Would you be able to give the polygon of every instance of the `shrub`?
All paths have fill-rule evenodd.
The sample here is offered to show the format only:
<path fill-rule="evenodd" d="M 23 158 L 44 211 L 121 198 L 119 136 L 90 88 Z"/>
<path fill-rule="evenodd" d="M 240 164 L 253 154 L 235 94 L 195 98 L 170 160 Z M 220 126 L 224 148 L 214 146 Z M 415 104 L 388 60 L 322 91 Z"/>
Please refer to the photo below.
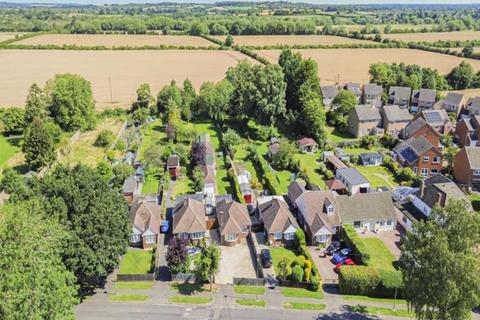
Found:
<path fill-rule="evenodd" d="M 311 278 L 312 266 L 312 262 L 309 260 L 305 260 L 304 271 L 304 277 L 306 282 L 310 282 Z"/>
<path fill-rule="evenodd" d="M 120 139 L 119 139 L 115 146 L 115 149 L 119 151 L 124 152 L 126 149 L 126 145 L 124 140 Z"/>
<path fill-rule="evenodd" d="M 312 275 L 311 278 L 311 284 L 310 289 L 313 291 L 318 291 L 320 288 L 320 281 L 318 277 L 314 275 Z"/>
<path fill-rule="evenodd" d="M 352 225 L 346 225 L 342 226 L 343 233 L 344 239 L 348 247 L 350 247 L 358 258 L 362 264 L 368 265 L 370 257 L 367 249 L 364 242 L 360 241 L 358 234 Z"/>
<path fill-rule="evenodd" d="M 302 269 L 305 265 L 306 258 L 305 257 L 305 256 L 301 255 L 299 257 L 298 255 L 293 263 L 296 265 L 300 266 Z"/>
<path fill-rule="evenodd" d="M 301 266 L 300 265 L 296 265 L 292 268 L 292 272 L 291 277 L 293 281 L 301 282 L 303 280 L 304 272 Z"/>
<path fill-rule="evenodd" d="M 341 294 L 366 295 L 372 295 L 375 291 L 377 287 L 380 283 L 380 275 L 377 269 L 371 267 L 363 266 L 345 266 L 340 269 L 339 278 L 339 289 Z"/>
<path fill-rule="evenodd" d="M 404 288 L 403 282 L 402 275 L 400 271 L 379 270 L 380 278 L 380 283 L 376 291 L 376 296 L 383 297 L 395 297 L 395 291 L 397 291 L 397 298 L 403 296 L 403 286 Z"/>
<path fill-rule="evenodd" d="M 297 247 L 306 246 L 306 242 L 305 235 L 302 229 L 298 228 L 295 232 L 295 239 Z"/>
<path fill-rule="evenodd" d="M 280 279 L 285 280 L 292 272 L 292 270 L 289 264 L 288 258 L 284 257 L 280 259 L 277 264 L 277 277 Z"/>
<path fill-rule="evenodd" d="M 106 147 L 113 143 L 113 142 L 115 138 L 114 134 L 110 131 L 105 129 L 101 131 L 100 131 L 95 141 L 94 145 L 100 147 Z"/>

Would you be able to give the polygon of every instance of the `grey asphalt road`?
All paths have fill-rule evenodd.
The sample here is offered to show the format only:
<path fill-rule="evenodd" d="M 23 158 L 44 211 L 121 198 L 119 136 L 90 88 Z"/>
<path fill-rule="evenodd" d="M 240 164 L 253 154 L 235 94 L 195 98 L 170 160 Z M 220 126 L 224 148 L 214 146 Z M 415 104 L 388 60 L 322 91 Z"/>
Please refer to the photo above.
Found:
<path fill-rule="evenodd" d="M 111 319 L 126 320 L 159 320 L 190 319 L 195 320 L 220 319 L 228 320 L 232 319 L 241 320 L 250 320 L 255 319 L 266 320 L 277 319 L 281 320 L 304 319 L 331 320 L 371 320 L 376 319 L 395 320 L 402 319 L 397 317 L 377 317 L 351 313 L 347 312 L 337 313 L 320 314 L 315 312 L 291 311 L 279 309 L 227 308 L 193 307 L 158 305 L 135 303 L 87 303 L 78 306 L 76 310 L 76 318 L 80 320 L 107 320 Z"/>

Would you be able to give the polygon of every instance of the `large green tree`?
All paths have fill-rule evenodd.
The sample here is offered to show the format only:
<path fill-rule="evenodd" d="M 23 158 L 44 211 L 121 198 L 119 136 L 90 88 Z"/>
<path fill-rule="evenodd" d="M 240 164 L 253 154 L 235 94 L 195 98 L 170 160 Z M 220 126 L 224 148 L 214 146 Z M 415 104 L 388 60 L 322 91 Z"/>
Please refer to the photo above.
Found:
<path fill-rule="evenodd" d="M 75 280 L 74 274 L 67 270 L 61 259 L 62 243 L 69 238 L 69 234 L 61 224 L 53 217 L 46 216 L 38 202 L 30 201 L 0 207 L 0 318 L 5 320 L 28 319 L 74 319 L 74 306 L 77 302 Z"/>
<path fill-rule="evenodd" d="M 157 110 L 159 114 L 163 114 L 168 112 L 168 108 L 170 101 L 174 102 L 176 106 L 182 106 L 182 96 L 180 88 L 177 85 L 175 81 L 171 81 L 171 83 L 162 87 L 157 96 Z"/>
<path fill-rule="evenodd" d="M 357 99 L 353 93 L 347 90 L 341 90 L 333 100 L 332 103 L 336 108 L 328 113 L 329 117 L 329 121 L 331 125 L 343 131 L 346 129 L 348 117 L 349 112 L 354 108 L 357 103 Z"/>
<path fill-rule="evenodd" d="M 197 102 L 198 112 L 207 116 L 212 119 L 217 123 L 222 124 L 228 119 L 228 116 L 231 111 L 230 102 L 234 88 L 232 84 L 227 80 L 223 80 L 215 84 L 212 82 L 204 82 L 201 86 Z"/>
<path fill-rule="evenodd" d="M 197 96 L 195 90 L 192 83 L 189 79 L 185 79 L 183 83 L 183 86 L 181 94 L 182 98 L 182 105 L 181 109 L 182 115 L 183 118 L 188 121 L 191 120 L 195 103 L 196 103 Z"/>
<path fill-rule="evenodd" d="M 448 82 L 452 89 L 459 90 L 470 88 L 472 84 L 475 79 L 475 73 L 473 67 L 467 62 L 463 61 L 448 74 L 447 77 Z"/>
<path fill-rule="evenodd" d="M 402 249 L 400 263 L 405 285 L 405 295 L 418 319 L 438 319 L 442 320 L 465 319 L 470 319 L 471 310 L 480 304 L 480 215 L 468 209 L 467 204 L 462 200 L 452 200 L 443 208 L 435 207 L 427 221 L 422 221 L 414 225 L 414 231 L 407 233 Z"/>
<path fill-rule="evenodd" d="M 30 88 L 26 101 L 25 108 L 25 113 L 24 117 L 25 127 L 27 127 L 32 122 L 34 118 L 39 118 L 43 120 L 47 119 L 47 98 L 43 91 L 37 84 L 33 84 Z"/>
<path fill-rule="evenodd" d="M 79 75 L 69 74 L 56 75 L 54 79 L 49 81 L 46 86 L 46 91 L 50 97 L 49 111 L 51 116 L 54 120 L 62 129 L 67 131 L 84 130 L 92 129 L 95 125 L 95 104 L 92 93 L 91 83 Z"/>
<path fill-rule="evenodd" d="M 216 273 L 218 273 L 221 256 L 221 252 L 218 246 L 214 244 L 208 244 L 210 245 L 202 244 L 201 251 L 199 259 L 195 263 L 195 272 L 197 276 L 201 279 L 210 283 L 210 290 L 212 290 L 212 286 L 215 278 Z"/>
<path fill-rule="evenodd" d="M 22 149 L 25 155 L 27 165 L 31 168 L 35 170 L 39 169 L 53 162 L 56 157 L 54 141 L 50 132 L 46 126 L 44 121 L 36 117 L 26 130 L 24 137 L 24 141 Z"/>

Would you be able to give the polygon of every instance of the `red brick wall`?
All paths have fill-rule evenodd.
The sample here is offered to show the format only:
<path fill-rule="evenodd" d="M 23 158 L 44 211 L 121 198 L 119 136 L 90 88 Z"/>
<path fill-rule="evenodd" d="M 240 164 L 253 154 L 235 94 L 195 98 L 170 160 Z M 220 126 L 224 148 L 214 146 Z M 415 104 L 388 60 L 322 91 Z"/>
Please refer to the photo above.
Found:
<path fill-rule="evenodd" d="M 437 173 L 441 173 L 442 168 L 443 168 L 442 164 L 443 158 L 440 152 L 436 151 L 432 149 L 420 157 L 416 165 L 418 169 L 417 174 L 419 177 L 421 174 L 421 169 L 423 168 L 427 168 L 428 170 L 428 176 L 432 175 L 431 174 L 431 169 L 437 169 Z M 440 162 L 441 163 L 437 164 L 432 163 L 433 159 L 433 157 L 440 157 Z M 428 161 L 423 161 L 423 156 L 427 156 L 429 157 Z"/>
<path fill-rule="evenodd" d="M 425 126 L 416 131 L 413 135 L 413 136 L 417 138 L 421 136 L 423 136 L 433 145 L 437 147 L 439 146 L 440 142 L 440 137 L 433 128 L 427 125 L 425 125 Z"/>

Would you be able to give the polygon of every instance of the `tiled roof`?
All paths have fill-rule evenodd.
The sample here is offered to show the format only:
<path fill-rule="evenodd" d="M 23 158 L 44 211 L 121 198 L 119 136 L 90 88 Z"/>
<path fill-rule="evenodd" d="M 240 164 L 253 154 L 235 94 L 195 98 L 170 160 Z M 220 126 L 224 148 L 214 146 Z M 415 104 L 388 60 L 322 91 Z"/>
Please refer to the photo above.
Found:
<path fill-rule="evenodd" d="M 412 116 L 409 111 L 405 108 L 401 108 L 397 105 L 387 105 L 382 107 L 382 112 L 387 122 L 402 122 L 402 121 L 406 122 L 411 120 Z"/>
<path fill-rule="evenodd" d="M 337 203 L 339 207 L 342 223 L 352 223 L 355 221 L 370 220 L 395 219 L 395 209 L 393 204 L 391 192 L 371 192 L 373 193 L 356 194 L 351 196 L 343 195 L 337 197 Z"/>
<path fill-rule="evenodd" d="M 242 232 L 242 226 L 251 226 L 251 220 L 247 210 L 246 206 L 239 203 L 235 201 L 229 201 L 223 200 L 218 203 L 216 209 L 220 232 L 221 235 L 240 233 Z"/>
<path fill-rule="evenodd" d="M 335 98 L 338 93 L 338 89 L 333 85 L 324 85 L 326 86 L 321 86 L 321 89 L 323 98 L 330 99 L 331 99 Z"/>
<path fill-rule="evenodd" d="M 366 184 L 370 182 L 356 169 L 354 168 L 342 168 L 344 169 L 339 169 L 338 168 L 337 173 L 342 176 L 352 185 L 355 185 Z"/>
<path fill-rule="evenodd" d="M 265 229 L 270 233 L 274 233 L 283 232 L 291 225 L 296 228 L 300 227 L 290 211 L 288 206 L 285 202 L 278 199 L 273 199 L 273 200 L 263 203 L 259 205 L 260 216 L 264 223 Z"/>
<path fill-rule="evenodd" d="M 376 107 L 369 105 L 357 105 L 354 110 L 354 111 L 357 115 L 358 119 L 361 121 L 377 121 L 381 119 L 381 116 L 379 111 Z"/>
<path fill-rule="evenodd" d="M 197 200 L 190 198 L 185 198 L 184 200 L 176 205 L 174 210 L 173 221 L 173 234 L 182 233 L 205 232 L 207 228 L 206 221 L 206 215 L 205 207 L 203 203 Z"/>

